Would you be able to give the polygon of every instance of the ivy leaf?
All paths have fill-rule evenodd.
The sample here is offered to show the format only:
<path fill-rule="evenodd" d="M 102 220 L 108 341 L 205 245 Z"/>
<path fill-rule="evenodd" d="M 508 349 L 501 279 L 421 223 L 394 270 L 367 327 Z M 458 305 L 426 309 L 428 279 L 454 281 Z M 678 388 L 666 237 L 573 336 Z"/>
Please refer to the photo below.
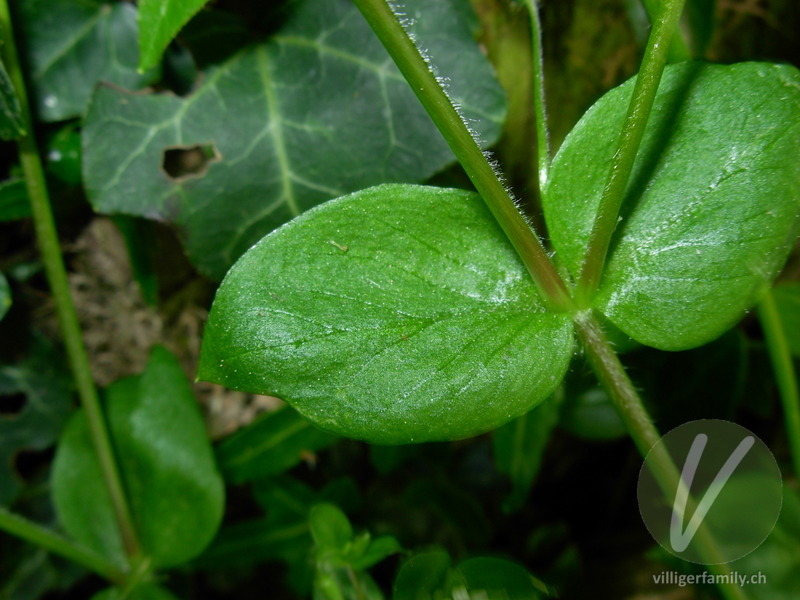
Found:
<path fill-rule="evenodd" d="M 21 482 L 13 466 L 15 457 L 19 452 L 27 450 L 45 450 L 55 443 L 72 409 L 72 392 L 69 372 L 58 352 L 42 339 L 33 338 L 29 355 L 20 364 L 0 365 L 0 404 L 4 409 L 0 415 L 0 505 L 9 505 L 17 496 L 22 488 Z M 10 413 L 4 408 L 16 405 L 20 408 Z"/>
<path fill-rule="evenodd" d="M 144 374 L 117 381 L 107 391 L 106 413 L 113 444 L 121 467 L 123 481 L 128 492 L 134 520 L 144 549 L 156 567 L 167 567 L 180 564 L 198 554 L 213 537 L 220 522 L 224 503 L 223 482 L 216 470 L 202 418 L 191 390 L 176 359 L 164 348 L 155 348 Z M 59 445 L 53 467 L 53 496 L 60 523 L 73 538 L 121 564 L 125 564 L 122 544 L 84 413 L 80 411 L 68 424 Z"/>
<path fill-rule="evenodd" d="M 209 0 L 139 0 L 138 4 L 139 42 L 140 51 L 139 70 L 144 71 L 157 65 L 164 51 L 178 32 L 202 7 Z"/>
<path fill-rule="evenodd" d="M 232 388 L 282 397 L 318 426 L 354 438 L 389 444 L 461 438 L 487 431 L 529 410 L 549 395 L 562 378 L 571 356 L 573 337 L 568 315 L 547 314 L 523 265 L 477 194 L 458 190 L 396 184 L 379 186 L 330 202 L 307 213 L 262 240 L 235 264 L 218 291 L 207 325 L 201 357 L 200 377 Z"/>
<path fill-rule="evenodd" d="M 641 342 L 665 350 L 689 349 L 713 340 L 738 321 L 780 270 L 797 237 L 800 208 L 800 161 L 796 160 L 800 139 L 800 74 L 793 66 L 753 63 L 725 66 L 685 63 L 666 68 L 622 209 L 622 219 L 612 242 L 600 290 L 593 305 L 628 335 Z M 554 161 L 544 203 L 547 224 L 558 255 L 574 276 L 578 272 L 633 88 L 632 80 L 606 94 L 587 112 L 564 143 Z"/>
<path fill-rule="evenodd" d="M 6 70 L 4 65 L 0 61 L 0 139 L 7 140 L 12 140 L 17 139 L 25 134 L 25 129 L 20 104 L 13 85 Z"/>
<path fill-rule="evenodd" d="M 134 95 L 103 85 L 93 98 L 84 128 L 84 174 L 89 199 L 99 212 L 130 214 L 171 221 L 181 230 L 190 259 L 205 273 L 218 279 L 244 251 L 272 229 L 322 201 L 385 181 L 422 182 L 455 160 L 451 151 L 354 5 L 346 0 L 302 0 L 294 3 L 286 20 L 265 43 L 246 48 L 219 65 L 207 67 L 202 84 L 189 96 L 181 99 L 171 94 Z M 472 36 L 473 22 L 461 2 L 412 0 L 405 7 L 415 21 L 414 31 L 441 72 L 453 78 L 450 94 L 489 143 L 498 137 L 505 111 L 503 93 Z"/>
<path fill-rule="evenodd" d="M 97 0 L 21 0 L 18 4 L 33 88 L 36 111 L 41 119 L 49 122 L 83 116 L 87 103 L 97 82 L 103 81 L 129 89 L 140 89 L 157 80 L 160 74 L 157 68 L 141 74 L 136 71 L 138 55 L 136 8 L 129 2 L 104 2 Z"/>

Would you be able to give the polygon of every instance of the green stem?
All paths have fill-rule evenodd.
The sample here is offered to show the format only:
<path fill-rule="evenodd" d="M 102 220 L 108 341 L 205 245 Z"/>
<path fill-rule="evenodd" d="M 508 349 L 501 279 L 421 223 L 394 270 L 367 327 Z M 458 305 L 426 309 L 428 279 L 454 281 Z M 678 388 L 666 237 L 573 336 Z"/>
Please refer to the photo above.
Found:
<path fill-rule="evenodd" d="M 544 246 L 521 214 L 472 134 L 415 44 L 401 24 L 397 16 L 385 0 L 354 0 L 356 4 L 397 65 L 470 178 L 521 258 L 545 300 L 556 311 L 571 310 L 573 304 L 566 286 L 550 260 Z"/>
<path fill-rule="evenodd" d="M 537 0 L 526 0 L 531 23 L 531 32 L 533 91 L 534 100 L 533 106 L 537 138 L 537 166 L 539 189 L 540 194 L 544 194 L 545 187 L 549 178 L 550 162 L 549 130 L 547 124 L 546 100 L 544 78 L 544 69 L 541 24 Z"/>
<path fill-rule="evenodd" d="M 12 24 L 7 0 L 0 0 L 0 23 L 3 33 L 3 59 L 20 101 L 27 134 L 18 140 L 19 158 L 24 174 L 32 210 L 37 240 L 46 274 L 52 291 L 70 365 L 87 419 L 95 448 L 101 467 L 127 554 L 131 557 L 139 556 L 140 548 L 116 463 L 91 370 L 71 296 L 47 189 L 44 173 L 33 130 L 24 79 L 14 42 Z"/>
<path fill-rule="evenodd" d="M 104 558 L 93 551 L 78 545 L 71 541 L 40 525 L 8 511 L 0 506 L 0 529 L 16 536 L 83 566 L 97 574 L 114 583 L 122 583 L 126 576 L 115 566 Z"/>
<path fill-rule="evenodd" d="M 641 455 L 647 458 L 646 462 L 667 499 L 673 498 L 680 482 L 681 474 L 664 445 L 658 443 L 661 437 L 632 383 L 590 309 L 574 314 L 574 322 L 589 360 L 597 376 L 609 395 Z M 705 525 L 701 524 L 695 535 L 695 544 L 707 563 L 706 568 L 716 575 L 730 575 L 730 570 L 721 554 L 713 537 Z M 718 583 L 718 589 L 726 600 L 747 600 L 742 588 L 733 583 Z M 690 497 L 686 505 L 687 514 L 696 511 L 696 503 Z M 720 581 L 731 582 L 733 577 L 720 577 Z"/>
<path fill-rule="evenodd" d="M 762 298 L 757 307 L 758 316 L 762 326 L 773 368 L 779 389 L 785 417 L 787 435 L 789 442 L 793 464 L 796 476 L 800 478 L 800 396 L 793 362 L 782 321 L 775 302 L 771 288 Z"/>
<path fill-rule="evenodd" d="M 681 27 L 678 27 L 671 41 L 667 59 L 671 63 L 689 60 L 692 58 L 692 52 L 689 44 L 686 39 L 686 34 Z M 654 23 L 658 17 L 662 8 L 663 0 L 642 0 L 642 4 L 644 8 L 650 23 Z"/>
<path fill-rule="evenodd" d="M 610 242 L 618 221 L 618 217 L 639 148 L 667 59 L 670 43 L 675 33 L 685 0 L 664 0 L 660 18 L 655 20 L 635 84 L 625 123 L 622 130 L 618 149 L 614 156 L 607 185 L 604 189 L 594 222 L 576 290 L 577 299 L 580 306 L 588 306 L 599 285 Z"/>

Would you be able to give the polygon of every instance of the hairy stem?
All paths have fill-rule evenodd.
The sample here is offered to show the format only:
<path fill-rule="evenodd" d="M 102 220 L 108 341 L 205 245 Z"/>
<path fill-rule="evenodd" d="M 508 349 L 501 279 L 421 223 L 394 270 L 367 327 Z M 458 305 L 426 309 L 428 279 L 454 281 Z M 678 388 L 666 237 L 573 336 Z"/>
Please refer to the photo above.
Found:
<path fill-rule="evenodd" d="M 0 506 L 0 529 L 83 566 L 104 578 L 114 583 L 121 583 L 125 578 L 123 573 L 114 565 L 98 554 L 71 541 L 40 525 L 8 511 Z"/>
<path fill-rule="evenodd" d="M 101 467 L 127 554 L 132 557 L 139 555 L 140 548 L 95 386 L 93 381 L 89 362 L 69 288 L 68 280 L 61 252 L 42 165 L 33 131 L 24 79 L 14 42 L 12 25 L 7 0 L 0 0 L 0 22 L 3 32 L 3 59 L 18 96 L 22 110 L 26 133 L 18 142 L 19 158 L 24 175 L 32 211 L 37 240 L 46 274 L 53 296 L 71 369 L 88 422 L 94 445 Z"/>
<path fill-rule="evenodd" d="M 599 285 L 612 235 L 618 222 L 618 217 L 639 148 L 667 59 L 670 43 L 675 33 L 685 0 L 664 0 L 659 19 L 655 20 L 635 84 L 625 123 L 622 130 L 618 149 L 613 158 L 609 178 L 602 195 L 582 266 L 576 291 L 579 306 L 588 306 Z"/>
<path fill-rule="evenodd" d="M 682 475 L 664 445 L 657 443 L 661 437 L 636 390 L 611 346 L 598 322 L 590 310 L 575 313 L 574 322 L 589 360 L 597 376 L 609 395 L 641 455 L 648 458 L 646 462 L 669 502 L 673 500 Z M 707 563 L 706 568 L 716 575 L 730 575 L 730 570 L 723 558 L 713 537 L 705 525 L 701 524 L 695 535 L 695 543 Z M 726 600 L 746 600 L 746 596 L 740 587 L 732 582 L 732 577 L 722 577 L 723 583 L 718 583 L 718 589 Z M 690 497 L 686 504 L 687 514 L 693 514 L 696 509 L 696 502 Z"/>
<path fill-rule="evenodd" d="M 421 53 L 400 22 L 397 16 L 386 0 L 354 0 L 357 6 L 389 53 L 461 164 L 516 250 L 546 301 L 554 311 L 570 310 L 573 305 L 570 294 L 539 239 L 521 214 L 492 166 L 487 160 L 480 147 Z"/>
<path fill-rule="evenodd" d="M 800 394 L 798 390 L 797 378 L 784 327 L 774 299 L 771 288 L 762 298 L 757 307 L 758 316 L 761 323 L 779 390 L 785 417 L 786 431 L 789 442 L 794 469 L 796 476 L 800 478 Z"/>
<path fill-rule="evenodd" d="M 533 106 L 537 138 L 537 166 L 539 190 L 540 194 L 544 194 L 545 187 L 549 178 L 550 162 L 549 130 L 547 124 L 546 99 L 545 95 L 544 72 L 541 25 L 537 0 L 526 0 L 531 22 L 531 40 L 534 106 Z"/>

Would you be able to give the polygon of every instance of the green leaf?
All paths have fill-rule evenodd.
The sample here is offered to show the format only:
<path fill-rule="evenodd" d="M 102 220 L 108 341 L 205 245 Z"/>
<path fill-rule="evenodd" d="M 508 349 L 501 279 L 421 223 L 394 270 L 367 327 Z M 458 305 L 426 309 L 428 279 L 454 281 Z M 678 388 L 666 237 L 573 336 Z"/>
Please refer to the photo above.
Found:
<path fill-rule="evenodd" d="M 72 392 L 70 375 L 59 353 L 41 338 L 34 338 L 28 356 L 18 364 L 0 366 L 0 402 L 10 400 L 12 404 L 20 403 L 21 407 L 13 412 L 0 415 L 0 505 L 9 505 L 21 491 L 21 482 L 14 469 L 14 458 L 20 452 L 26 450 L 43 451 L 55 443 L 72 409 Z"/>
<path fill-rule="evenodd" d="M 800 358 L 800 283 L 788 283 L 774 287 L 772 291 L 774 298 L 781 320 L 789 347 L 792 354 L 795 358 Z"/>
<path fill-rule="evenodd" d="M 199 377 L 232 388 L 282 397 L 320 427 L 354 438 L 389 444 L 463 438 L 492 429 L 527 411 L 547 397 L 561 380 L 571 357 L 574 336 L 568 315 L 545 313 L 529 275 L 478 195 L 465 191 L 406 185 L 383 185 L 332 201 L 307 213 L 262 240 L 234 266 L 219 289 L 206 327 Z"/>
<path fill-rule="evenodd" d="M 0 183 L 0 222 L 17 220 L 26 218 L 32 215 L 26 187 L 25 180 L 21 178 L 12 178 Z"/>
<path fill-rule="evenodd" d="M 140 89 L 157 80 L 160 73 L 155 69 L 140 75 L 137 71 L 138 55 L 136 8 L 129 2 L 103 2 L 98 0 L 19 0 L 19 9 L 36 109 L 40 119 L 50 122 L 83 116 L 89 99 L 96 84 L 101 80 L 127 89 Z"/>
<path fill-rule="evenodd" d="M 436 551 L 413 555 L 404 562 L 397 574 L 393 587 L 393 600 L 439 600 L 452 597 L 448 593 L 451 570 L 451 561 L 449 555 L 443 551 Z"/>
<path fill-rule="evenodd" d="M 102 85 L 93 98 L 84 128 L 84 171 L 88 198 L 99 212 L 133 214 L 172 222 L 181 230 L 190 259 L 205 273 L 218 279 L 245 250 L 274 228 L 322 201 L 384 181 L 421 182 L 454 161 L 451 151 L 354 5 L 347 0 L 303 0 L 293 3 L 291 13 L 267 42 L 241 50 L 223 63 L 207 68 L 201 86 L 185 99 L 169 94 L 130 94 Z M 503 93 L 472 36 L 472 24 L 462 2 L 407 1 L 408 13 L 417 15 L 414 31 L 442 74 L 454 80 L 449 92 L 488 143 L 498 138 L 504 113 Z"/>
<path fill-rule="evenodd" d="M 392 555 L 403 551 L 403 547 L 395 537 L 390 535 L 385 535 L 371 540 L 364 551 L 350 560 L 351 567 L 357 570 L 365 570 L 382 561 Z"/>
<path fill-rule="evenodd" d="M 48 142 L 46 153 L 48 173 L 53 175 L 60 180 L 69 185 L 78 185 L 82 182 L 81 167 L 81 136 L 75 122 L 71 122 L 58 130 Z"/>
<path fill-rule="evenodd" d="M 155 567 L 167 567 L 180 564 L 198 554 L 213 537 L 221 519 L 224 501 L 222 480 L 216 470 L 201 415 L 191 390 L 176 359 L 164 349 L 156 347 L 143 375 L 118 381 L 107 390 L 106 415 L 140 540 Z M 56 509 L 62 526 L 72 537 L 122 564 L 123 551 L 108 496 L 83 412 L 79 412 L 69 423 L 59 445 L 53 467 L 53 492 Z"/>
<path fill-rule="evenodd" d="M 509 512 L 517 511 L 525 504 L 531 487 L 540 468 L 546 446 L 557 423 L 562 394 L 557 392 L 534 409 L 494 431 L 492 438 L 495 462 L 498 471 L 509 476 L 512 483 L 512 492 L 504 502 L 503 509 Z"/>
<path fill-rule="evenodd" d="M 353 540 L 353 530 L 347 517 L 342 511 L 332 504 L 324 503 L 313 507 L 309 515 L 309 526 L 315 544 L 320 552 L 340 552 Z"/>
<path fill-rule="evenodd" d="M 460 588 L 469 592 L 469 597 L 479 597 L 488 600 L 539 600 L 547 597 L 547 587 L 542 582 L 535 578 L 522 566 L 507 560 L 488 557 L 479 557 L 464 561 L 459 564 L 456 575 L 453 596 L 457 598 L 455 591 Z"/>
<path fill-rule="evenodd" d="M 10 307 L 11 307 L 12 301 L 11 291 L 8 283 L 4 275 L 0 272 L 0 321 L 4 317 Z"/>
<path fill-rule="evenodd" d="M 687 63 L 666 67 L 622 210 L 622 219 L 613 239 L 600 290 L 593 304 L 624 332 L 640 342 L 665 350 L 687 349 L 709 342 L 737 322 L 779 271 L 797 237 L 800 190 L 800 161 L 796 160 L 800 137 L 800 73 L 791 66 L 751 63 L 726 66 Z M 578 273 L 632 90 L 632 80 L 603 96 L 578 123 L 556 156 L 544 200 L 545 217 L 558 256 L 574 276 Z"/>
<path fill-rule="evenodd" d="M 122 590 L 118 588 L 109 588 L 94 595 L 91 600 L 176 600 L 176 597 L 166 589 L 156 584 L 148 583 L 137 585 L 133 590 Z"/>
<path fill-rule="evenodd" d="M 14 87 L 5 68 L 4 64 L 0 61 L 0 139 L 7 140 L 13 140 L 23 136 L 26 132 L 20 104 Z"/>
<path fill-rule="evenodd" d="M 305 453 L 320 450 L 333 444 L 337 438 L 316 428 L 307 420 L 290 407 L 285 407 L 274 412 L 264 414 L 251 424 L 224 440 L 217 449 L 217 458 L 221 471 L 227 480 L 236 483 L 240 483 L 283 472 L 301 461 Z"/>
<path fill-rule="evenodd" d="M 140 51 L 139 64 L 139 70 L 144 71 L 157 65 L 164 51 L 183 26 L 197 13 L 208 0 L 139 0 L 138 4 L 139 42 Z"/>

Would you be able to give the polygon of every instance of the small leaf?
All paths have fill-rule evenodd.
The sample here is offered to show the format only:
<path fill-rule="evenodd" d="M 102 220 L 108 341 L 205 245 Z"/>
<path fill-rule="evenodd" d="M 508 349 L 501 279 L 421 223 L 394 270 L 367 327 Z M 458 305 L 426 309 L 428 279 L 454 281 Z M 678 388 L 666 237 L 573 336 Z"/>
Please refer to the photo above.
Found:
<path fill-rule="evenodd" d="M 324 429 L 377 443 L 405 443 L 468 437 L 496 427 L 525 412 L 546 398 L 561 380 L 571 357 L 573 338 L 569 316 L 546 313 L 526 269 L 477 194 L 461 191 L 418 186 L 384 185 L 341 198 L 312 210 L 264 239 L 237 262 L 218 291 L 206 328 L 199 377 L 236 389 L 279 396 Z"/>
<path fill-rule="evenodd" d="M 397 574 L 393 587 L 393 600 L 437 600 L 451 598 L 449 591 L 449 585 L 451 570 L 451 561 L 449 555 L 443 551 L 435 551 L 413 555 L 404 562 Z"/>
<path fill-rule="evenodd" d="M 98 82 L 103 81 L 131 90 L 143 88 L 159 78 L 158 69 L 142 74 L 137 73 L 138 55 L 136 8 L 129 2 L 103 2 L 99 0 L 20 0 L 19 5 L 20 15 L 37 113 L 42 120 L 49 122 L 83 116 L 91 93 Z"/>
<path fill-rule="evenodd" d="M 314 506 L 309 515 L 309 527 L 316 546 L 320 552 L 342 552 L 347 544 L 353 540 L 353 531 L 347 516 L 334 505 L 325 503 Z"/>
<path fill-rule="evenodd" d="M 13 85 L 3 63 L 0 61 L 0 139 L 7 140 L 13 140 L 22 137 L 26 132 L 19 100 Z"/>
<path fill-rule="evenodd" d="M 460 563 L 457 570 L 455 588 L 465 589 L 473 597 L 479 597 L 488 600 L 540 600 L 547 597 L 547 585 L 535 578 L 522 566 L 507 560 L 487 557 L 480 557 L 466 560 Z"/>
<path fill-rule="evenodd" d="M 156 66 L 159 62 L 164 51 L 183 26 L 197 13 L 208 0 L 139 0 L 138 5 L 139 43 L 140 50 L 139 65 L 139 70 L 144 71 Z"/>
<path fill-rule="evenodd" d="M 519 510 L 527 500 L 528 494 L 539 470 L 546 446 L 557 423 L 562 394 L 557 392 L 534 409 L 494 431 L 492 436 L 495 462 L 498 471 L 509 476 L 513 485 L 511 494 L 504 502 L 504 510 L 511 512 Z"/>
<path fill-rule="evenodd" d="M 24 179 L 18 178 L 12 178 L 0 183 L 0 222 L 17 220 L 27 218 L 32 214 Z"/>
<path fill-rule="evenodd" d="M 264 414 L 251 424 L 224 440 L 217 449 L 217 457 L 220 468 L 226 479 L 234 483 L 240 483 L 283 472 L 300 462 L 305 454 L 330 446 L 337 438 L 316 428 L 307 420 L 290 407 L 285 407 L 274 412 Z"/>
<path fill-rule="evenodd" d="M 711 341 L 736 323 L 778 273 L 797 238 L 800 210 L 800 161 L 796 160 L 800 139 L 800 73 L 793 66 L 753 63 L 725 66 L 685 63 L 666 67 L 638 157 L 594 306 L 626 333 L 640 342 L 665 350 L 689 349 Z M 572 274 L 577 276 L 633 88 L 632 80 L 603 96 L 576 125 L 556 156 L 544 200 L 546 221 L 558 256 Z"/>
<path fill-rule="evenodd" d="M 292 3 L 289 15 L 265 42 L 247 47 L 220 64 L 209 65 L 198 88 L 185 99 L 169 94 L 131 94 L 106 86 L 99 87 L 91 103 L 84 127 L 84 171 L 88 198 L 97 211 L 168 220 L 180 229 L 190 259 L 205 273 L 218 280 L 244 251 L 273 229 L 320 202 L 385 181 L 421 182 L 455 161 L 451 151 L 353 3 L 348 0 L 303 0 Z M 404 7 L 415 16 L 415 32 L 441 73 L 453 79 L 450 93 L 487 143 L 498 138 L 505 112 L 504 97 L 487 61 L 476 44 L 462 3 L 409 0 Z M 169 170 L 170 158 L 184 159 L 175 161 L 188 168 Z"/>
<path fill-rule="evenodd" d="M 118 381 L 107 390 L 106 415 L 139 536 L 155 567 L 167 567 L 181 564 L 199 553 L 213 537 L 221 519 L 223 506 L 223 483 L 216 470 L 201 415 L 191 390 L 176 359 L 163 348 L 155 348 L 144 374 Z M 56 509 L 62 526 L 75 539 L 124 565 L 123 549 L 84 414 L 81 410 L 69 423 L 59 445 L 53 467 L 53 492 Z"/>
<path fill-rule="evenodd" d="M 403 548 L 399 542 L 394 536 L 384 535 L 371 540 L 366 548 L 358 557 L 354 557 L 350 562 L 353 569 L 360 570 L 365 570 L 382 561 L 392 555 L 402 552 Z"/>
<path fill-rule="evenodd" d="M 0 272 L 0 319 L 1 321 L 11 306 L 12 300 L 11 291 L 8 282 L 3 274 Z"/>
<path fill-rule="evenodd" d="M 772 290 L 776 306 L 779 313 L 789 348 L 792 354 L 796 358 L 800 358 L 800 283 L 788 283 L 777 286 Z"/>

